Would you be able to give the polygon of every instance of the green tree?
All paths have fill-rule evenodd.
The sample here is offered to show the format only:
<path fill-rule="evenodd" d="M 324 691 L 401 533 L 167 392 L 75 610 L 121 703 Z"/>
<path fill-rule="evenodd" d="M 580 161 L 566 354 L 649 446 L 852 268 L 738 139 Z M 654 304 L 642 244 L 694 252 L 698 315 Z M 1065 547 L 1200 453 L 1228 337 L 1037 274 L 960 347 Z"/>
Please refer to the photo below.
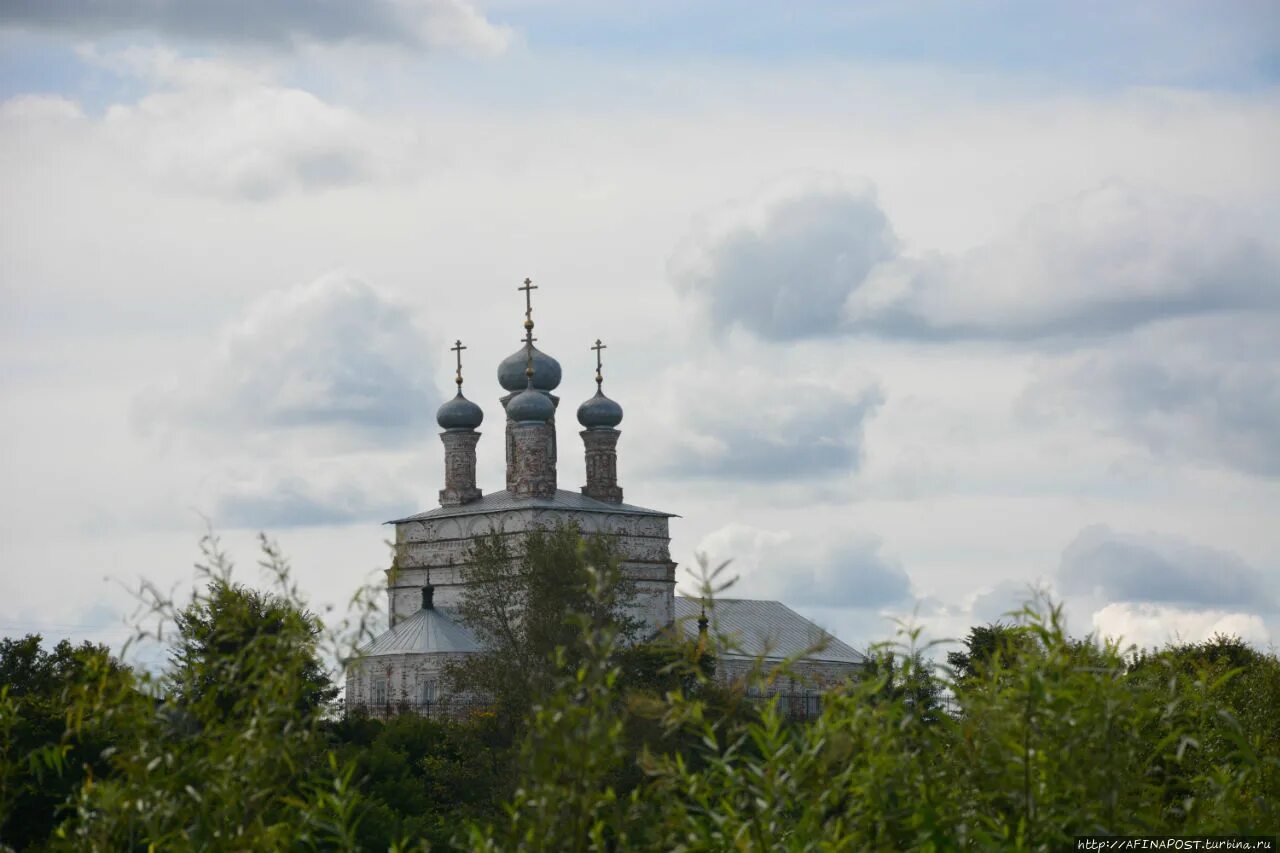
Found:
<path fill-rule="evenodd" d="M 1233 675 L 1207 680 L 1133 678 L 1117 646 L 1067 637 L 1057 607 L 1036 605 L 1023 611 L 1024 654 L 994 654 L 952 685 L 959 713 L 929 721 L 901 675 L 916 667 L 914 648 L 896 650 L 893 668 L 883 664 L 872 676 L 826 694 L 821 715 L 811 723 L 791 724 L 774 702 L 750 717 L 721 716 L 702 697 L 669 690 L 653 710 L 669 738 L 648 744 L 638 757 L 646 781 L 627 793 L 614 785 L 618 768 L 638 759 L 625 745 L 627 707 L 615 702 L 619 673 L 607 634 L 595 634 L 579 667 L 562 675 L 555 690 L 538 704 L 522 748 L 521 775 L 505 822 L 471 829 L 470 843 L 481 849 L 536 850 L 549 839 L 555 850 L 708 850 L 1059 849 L 1077 834 L 1115 834 L 1268 832 L 1279 815 L 1260 766 L 1276 766 L 1280 756 L 1214 734 L 1238 729 L 1224 700 Z"/>
<path fill-rule="evenodd" d="M 76 686 L 92 674 L 121 683 L 129 674 L 104 646 L 86 642 L 76 647 L 65 639 L 46 651 L 39 635 L 31 634 L 18 639 L 0 638 L 0 754 L 0 839 L 17 850 L 42 848 L 61 818 L 63 810 L 86 774 L 104 776 L 110 768 L 102 753 L 114 743 L 117 734 L 99 727 L 85 727 L 73 736 L 68 731 L 68 713 Z"/>
<path fill-rule="evenodd" d="M 314 616 L 283 595 L 254 589 L 220 576 L 210 579 L 203 593 L 176 614 L 177 637 L 171 656 L 168 685 L 173 701 L 182 706 L 195 706 L 208 703 L 224 714 L 233 714 L 254 698 L 250 693 L 258 682 L 245 671 L 284 657 L 299 668 L 297 697 L 299 713 L 309 716 L 323 710 L 338 694 L 316 651 L 321 626 Z"/>
<path fill-rule="evenodd" d="M 613 539 L 599 535 L 584 537 L 575 525 L 569 524 L 524 533 L 514 546 L 511 538 L 496 532 L 477 541 L 470 556 L 471 565 L 458 609 L 459 619 L 476 633 L 485 650 L 449 667 L 448 676 L 456 689 L 493 697 L 504 718 L 520 719 L 538 696 L 548 691 L 563 667 L 574 668 L 587 652 L 576 620 L 585 619 L 593 631 L 607 626 L 618 636 L 620 646 L 635 642 L 644 623 L 629 612 L 628 603 L 634 600 L 634 583 L 621 572 Z"/>
<path fill-rule="evenodd" d="M 72 703 L 72 717 L 80 726 L 110 722 L 126 734 L 110 756 L 111 772 L 106 778 L 86 778 L 75 801 L 75 813 L 60 831 L 64 847 L 79 850 L 162 849 L 355 849 L 360 800 L 353 783 L 354 768 L 339 763 L 324 734 L 322 697 L 330 690 L 317 677 L 317 626 L 294 589 L 287 563 L 264 537 L 262 565 L 273 579 L 273 592 L 264 596 L 230 582 L 231 564 L 212 536 L 204 540 L 206 583 L 182 609 L 161 598 L 152 601 L 153 610 L 179 626 L 171 669 L 157 678 L 142 672 L 124 690 L 91 678 L 81 683 Z"/>
<path fill-rule="evenodd" d="M 943 712 L 945 685 L 935 674 L 933 662 L 926 658 L 923 649 L 910 649 L 905 654 L 890 647 L 874 649 L 867 655 L 866 678 L 879 679 L 880 688 L 877 694 L 879 701 L 891 701 L 900 702 L 915 716 L 925 722 L 938 722 Z"/>
<path fill-rule="evenodd" d="M 488 823 L 500 817 L 502 804 L 512 791 L 512 731 L 489 714 L 464 721 L 437 720 L 406 714 L 383 721 L 357 716 L 333 722 L 331 730 L 339 759 L 351 762 L 362 798 L 357 840 L 364 850 L 386 850 L 397 841 L 427 841 L 433 849 L 450 849 L 451 837 L 469 822 Z"/>
<path fill-rule="evenodd" d="M 1158 691 L 1175 684 L 1182 693 L 1211 700 L 1209 709 L 1200 702 L 1183 701 L 1178 712 L 1193 717 L 1200 731 L 1193 746 L 1188 744 L 1182 761 L 1175 767 L 1160 768 L 1166 777 L 1166 800 L 1171 811 L 1179 813 L 1187 809 L 1215 812 L 1223 806 L 1193 796 L 1206 783 L 1225 790 L 1236 789 L 1247 812 L 1249 803 L 1280 802 L 1280 717 L 1275 710 L 1280 704 L 1280 662 L 1275 655 L 1256 650 L 1237 637 L 1218 634 L 1204 642 L 1171 644 L 1162 649 L 1137 652 L 1128 661 L 1128 680 L 1137 687 Z"/>
<path fill-rule="evenodd" d="M 1007 663 L 1014 658 L 1034 651 L 1034 635 L 1026 627 L 997 622 L 973 627 L 964 641 L 964 650 L 947 653 L 947 662 L 958 679 L 974 678 L 993 665 L 999 657 Z"/>

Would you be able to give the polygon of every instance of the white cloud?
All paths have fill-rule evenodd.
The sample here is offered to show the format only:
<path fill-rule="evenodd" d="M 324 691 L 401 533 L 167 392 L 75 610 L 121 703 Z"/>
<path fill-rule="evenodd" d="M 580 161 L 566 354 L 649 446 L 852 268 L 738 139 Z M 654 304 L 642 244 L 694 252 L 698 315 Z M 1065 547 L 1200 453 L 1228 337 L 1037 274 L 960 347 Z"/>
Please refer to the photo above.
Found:
<path fill-rule="evenodd" d="M 408 176 L 413 136 L 396 128 L 378 125 L 349 109 L 329 104 L 309 92 L 275 83 L 267 72 L 211 60 L 184 59 L 166 50 L 131 49 L 112 54 L 85 53 L 92 61 L 145 80 L 155 89 L 133 104 L 115 104 L 108 109 L 100 125 L 104 141 L 131 156 L 153 180 L 165 188 L 231 199 L 260 201 L 291 193 L 316 191 Z"/>
<path fill-rule="evenodd" d="M 970 608 L 975 624 L 1017 621 L 1014 615 L 1029 604 L 1039 605 L 1037 598 L 1039 592 L 1047 592 L 1052 600 L 1052 591 L 1046 584 L 1014 581 L 1006 579 L 976 595 Z"/>
<path fill-rule="evenodd" d="M 1102 524 L 1085 528 L 1064 551 L 1056 577 L 1063 592 L 1112 601 L 1166 603 L 1207 607 L 1233 607 L 1251 610 L 1269 610 L 1275 607 L 1274 592 L 1262 574 L 1230 552 L 1194 544 L 1178 538 L 1151 534 L 1141 535 L 1117 533 Z"/>
<path fill-rule="evenodd" d="M 1256 313 L 1179 320 L 1143 329 L 1124 339 L 1048 363 L 1024 397 L 1024 412 L 1038 425 L 1050 422 L 1077 421 L 1138 443 L 1159 460 L 1183 460 L 1220 465 L 1249 474 L 1280 477 L 1280 314 Z"/>
<path fill-rule="evenodd" d="M 734 522 L 712 532 L 701 540 L 698 549 L 715 564 L 731 558 L 728 576 L 741 578 L 725 595 L 729 597 L 757 597 L 776 598 L 795 605 L 810 605 L 828 608 L 854 608 L 872 611 L 891 605 L 900 605 L 911 600 L 911 583 L 907 574 L 897 561 L 881 552 L 881 543 L 873 537 L 858 536 L 847 531 L 817 539 L 800 538 L 787 531 L 755 528 Z"/>
<path fill-rule="evenodd" d="M 896 254 L 896 238 L 869 184 L 854 184 L 826 176 L 797 183 L 779 184 L 739 205 L 725 207 L 685 238 L 670 262 L 671 275 L 683 290 L 702 300 L 712 325 L 721 329 L 737 324 L 769 340 L 786 340 L 839 333 L 842 326 L 840 310 L 846 294 L 861 283 L 876 264 Z"/>
<path fill-rule="evenodd" d="M 325 427 L 213 420 L 205 430 L 188 404 L 218 370 L 195 368 L 220 326 L 261 292 L 339 265 L 359 269 L 412 302 L 433 339 L 468 342 L 468 395 L 489 408 L 498 395 L 491 367 L 515 347 L 519 310 L 501 295 L 527 272 L 541 279 L 539 333 L 565 365 L 561 485 L 578 486 L 582 460 L 571 409 L 592 392 L 590 339 L 606 339 L 606 389 L 627 408 L 620 466 L 628 500 L 677 512 L 672 544 L 682 559 L 704 535 L 735 520 L 815 542 L 854 523 L 909 567 L 916 589 L 954 606 L 998 581 L 1052 571 L 1064 542 L 1098 517 L 1126 530 L 1175 529 L 1269 567 L 1280 540 L 1266 510 L 1277 505 L 1280 482 L 1188 465 L 1177 441 L 1154 459 L 1064 411 L 1045 424 L 1018 420 L 1013 404 L 1042 359 L 1062 359 L 1062 349 L 844 336 L 761 346 L 758 339 L 721 357 L 686 320 L 661 263 L 685 232 L 688 215 L 801 167 L 874 175 L 880 204 L 908 254 L 938 247 L 954 259 L 1011 231 L 1020 212 L 1122 175 L 1142 186 L 1213 197 L 1223 209 L 1275 210 L 1277 111 L 1261 94 L 1134 92 L 1084 97 L 973 86 L 957 101 L 955 77 L 929 73 L 921 84 L 866 68 L 629 64 L 543 54 L 536 44 L 499 64 L 449 63 L 430 58 L 394 70 L 386 53 L 354 46 L 311 52 L 282 72 L 218 81 L 226 62 L 127 72 L 163 94 L 193 90 L 313 89 L 325 104 L 394 130 L 402 121 L 432 143 L 431 180 L 282 185 L 267 204 L 240 204 L 234 179 L 169 178 L 148 160 L 145 134 L 106 139 L 97 104 L 136 85 L 92 74 L 79 89 L 90 117 L 77 118 L 74 101 L 46 102 L 49 121 L 4 127 L 5 447 L 4 555 L 8 598 L 67 608 L 37 580 L 60 571 L 80 590 L 107 564 L 124 574 L 184 571 L 199 524 L 188 505 L 215 516 L 234 499 L 269 498 L 277 487 L 332 513 L 351 494 L 396 495 L 406 483 L 426 509 L 439 486 L 440 446 L 429 423 L 386 440 L 424 470 L 403 472 L 384 459 L 370 465 L 388 485 L 348 475 L 344 449 L 382 444 L 376 430 L 337 424 L 333 441 L 313 440 Z M 658 476 L 668 441 L 723 450 L 771 434 L 857 444 L 864 462 L 835 475 L 774 478 Z M 384 566 L 383 529 L 366 523 L 309 528 L 288 546 L 317 588 L 337 598 L 350 591 L 352 567 Z M 170 370 L 181 374 L 162 423 L 184 438 L 166 447 L 128 428 L 128 405 L 142 385 L 163 385 Z M 850 439 L 840 404 L 869 385 L 847 372 L 851 364 L 873 372 L 886 400 Z M 1194 341 L 1203 327 L 1134 339 L 1150 363 L 1185 378 L 1196 357 L 1169 354 L 1175 334 Z M 492 407 L 480 449 L 483 486 L 501 489 L 501 436 Z M 892 634 L 869 611 L 845 608 L 841 637 Z M 1197 419 L 1208 427 L 1257 381 L 1219 402 L 1201 395 Z M 1177 410 L 1148 406 L 1144 429 L 1169 430 Z M 254 465 L 291 447 L 298 453 L 259 475 Z M 1119 410 L 1099 420 L 1118 431 L 1136 418 Z M 946 634 L 963 635 L 971 621 L 950 611 Z M 377 137 L 369 154 L 377 162 L 399 163 Z M 412 366 L 409 384 L 448 369 Z M 1073 411 L 1095 418 L 1086 388 Z M 608 199 L 583 192 L 607 183 Z M 355 62 L 376 55 L 374 74 Z M 791 397 L 789 383 L 816 391 Z"/>
<path fill-rule="evenodd" d="M 84 118 L 84 113 L 77 102 L 59 95 L 27 94 L 13 97 L 0 104 L 0 120 L 11 125 L 13 130 L 27 123 L 45 123 L 73 121 Z"/>
<path fill-rule="evenodd" d="M 234 442 L 264 441 L 271 446 L 299 441 L 305 432 L 317 432 L 347 442 L 373 441 L 391 447 L 429 431 L 439 396 L 432 382 L 434 358 L 405 307 L 390 300 L 357 277 L 334 272 L 293 288 L 268 293 L 248 307 L 240 320 L 223 331 L 213 356 L 204 366 L 183 376 L 177 386 L 167 390 L 151 389 L 139 400 L 134 419 L 146 429 L 159 423 L 207 436 L 219 434 Z"/>
<path fill-rule="evenodd" d="M 864 454 L 863 427 L 884 401 L 884 393 L 874 381 L 844 368 L 824 371 L 789 369 L 788 365 L 804 361 L 804 355 L 728 344 L 723 350 L 690 360 L 696 362 L 670 368 L 661 378 L 662 408 L 672 424 L 653 437 L 646 456 L 653 471 L 681 477 L 763 482 L 846 477 L 858 470 Z"/>
<path fill-rule="evenodd" d="M 183 39 L 231 43 L 292 43 L 362 41 L 418 48 L 443 48 L 498 54 L 510 44 L 513 35 L 508 28 L 491 23 L 473 4 L 462 0 L 363 0 L 356 2 L 321 0 L 221 0 L 215 3 L 195 3 L 164 0 L 45 0 L 35 3 L 7 3 L 0 7 L 0 26 L 56 30 L 89 35 L 145 31 Z"/>
<path fill-rule="evenodd" d="M 901 259 L 876 268 L 866 282 L 850 292 L 845 313 L 850 328 L 919 336 L 1020 338 L 1091 335 L 1127 329 L 1164 317 L 1201 314 L 1241 308 L 1280 309 L 1279 265 L 1272 249 L 1233 214 L 1207 201 L 1113 183 L 1034 210 L 1009 235 L 957 258 L 938 255 Z"/>
<path fill-rule="evenodd" d="M 891 225 L 870 188 L 827 179 L 816 183 L 790 185 L 727 210 L 720 225 L 695 230 L 674 254 L 670 272 L 682 289 L 699 300 L 714 328 L 740 326 L 766 339 L 783 340 L 856 333 L 927 339 L 973 338 L 1012 339 L 1087 337 L 1127 330 L 1163 318 L 1245 309 L 1280 310 L 1280 265 L 1275 250 L 1249 222 L 1211 202 L 1113 182 L 1030 212 L 1012 232 L 963 254 L 901 253 Z"/>
<path fill-rule="evenodd" d="M 1160 647 L 1170 642 L 1202 642 L 1217 634 L 1234 635 L 1259 647 L 1266 647 L 1271 642 L 1271 633 L 1261 618 L 1254 614 L 1213 609 L 1209 610 L 1197 610 L 1147 603 L 1118 602 L 1107 605 L 1092 615 L 1092 625 L 1095 632 L 1102 636 L 1120 640 L 1127 646 L 1131 644 L 1143 648 Z"/>
<path fill-rule="evenodd" d="M 305 460 L 267 461 L 241 466 L 218 477 L 211 489 L 213 500 L 210 518 L 216 529 L 238 529 L 277 530 L 303 526 L 341 525 L 361 522 L 372 525 L 416 511 L 415 490 L 407 481 L 403 471 L 388 470 L 388 466 L 376 457 L 362 455 L 351 457 L 312 457 Z"/>

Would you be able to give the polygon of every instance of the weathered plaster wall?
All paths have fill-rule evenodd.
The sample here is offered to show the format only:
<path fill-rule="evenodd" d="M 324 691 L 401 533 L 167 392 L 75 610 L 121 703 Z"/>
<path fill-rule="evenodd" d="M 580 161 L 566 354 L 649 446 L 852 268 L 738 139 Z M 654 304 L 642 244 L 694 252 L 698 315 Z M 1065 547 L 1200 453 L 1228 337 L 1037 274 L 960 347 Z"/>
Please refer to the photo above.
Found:
<path fill-rule="evenodd" d="M 575 523 L 585 535 L 599 533 L 613 537 L 617 543 L 623 572 L 637 583 L 635 613 L 642 618 L 651 632 L 656 632 L 674 619 L 675 564 L 670 560 L 668 519 L 664 516 L 540 508 L 531 508 L 398 523 L 396 534 L 396 568 L 388 571 L 388 609 L 393 623 L 416 612 L 421 605 L 421 588 L 428 583 L 434 586 L 437 607 L 449 608 L 457 605 L 464 587 L 473 540 L 496 531 L 509 538 L 513 552 L 519 553 L 523 537 L 531 530 L 551 528 L 558 524 Z"/>
<path fill-rule="evenodd" d="M 445 667 L 452 661 L 460 660 L 464 656 L 459 654 L 394 654 L 363 658 L 348 667 L 346 683 L 346 703 L 350 708 L 379 706 L 419 705 L 423 700 L 422 687 L 428 681 L 435 681 L 439 700 L 450 695 L 444 676 Z M 375 702 L 375 682 L 379 679 L 387 679 L 387 695 L 385 703 Z M 469 698 L 464 696 L 454 696 L 461 699 Z"/>

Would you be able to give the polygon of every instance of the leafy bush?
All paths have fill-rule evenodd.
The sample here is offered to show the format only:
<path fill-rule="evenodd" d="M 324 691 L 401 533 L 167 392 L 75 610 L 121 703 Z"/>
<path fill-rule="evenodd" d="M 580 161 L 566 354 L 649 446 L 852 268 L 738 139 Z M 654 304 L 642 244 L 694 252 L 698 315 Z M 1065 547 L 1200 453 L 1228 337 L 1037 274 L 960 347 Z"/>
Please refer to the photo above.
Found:
<path fill-rule="evenodd" d="M 184 609 L 151 592 L 151 612 L 179 630 L 171 666 L 163 675 L 121 669 L 102 655 L 92 656 L 64 691 L 64 742 L 85 743 L 106 732 L 110 745 L 98 755 L 106 768 L 87 763 L 68 805 L 70 813 L 48 842 L 53 849 L 108 851 L 139 849 L 355 849 L 357 795 L 351 766 L 341 766 L 325 743 L 321 724 L 332 693 L 318 658 L 319 620 L 306 612 L 283 559 L 264 538 L 264 565 L 275 583 L 268 595 L 230 583 L 231 564 L 211 536 L 204 541 L 207 562 L 201 568 L 206 584 Z M 6 769 L 13 767 L 6 749 Z"/>
<path fill-rule="evenodd" d="M 1046 603 L 1023 611 L 1019 654 L 995 654 L 949 686 L 954 693 L 955 715 L 936 714 L 917 690 L 893 687 L 926 679 L 911 634 L 897 654 L 897 665 L 827 695 L 816 722 L 792 724 L 774 703 L 755 718 L 712 713 L 704 700 L 678 690 L 668 691 L 655 711 L 664 730 L 691 748 L 669 751 L 646 749 L 636 758 L 619 747 L 624 726 L 615 700 L 618 669 L 608 665 L 614 639 L 606 633 L 591 634 L 593 655 L 563 676 L 558 689 L 536 709 L 523 750 L 523 774 L 506 823 L 470 829 L 470 844 L 483 849 L 824 850 L 905 849 L 1060 849 L 1076 834 L 1271 832 L 1278 818 L 1277 754 L 1267 732 L 1275 727 L 1264 708 L 1250 707 L 1243 717 L 1231 705 L 1238 669 L 1215 674 L 1197 664 L 1193 674 L 1171 674 L 1180 652 L 1171 650 L 1163 679 L 1142 678 L 1114 645 L 1072 640 L 1063 631 L 1060 610 Z M 615 766 L 638 759 L 647 781 L 625 797 L 608 782 Z M 1267 674 L 1246 695 L 1268 699 L 1276 682 Z"/>
<path fill-rule="evenodd" d="M 875 653 L 864 677 L 828 692 L 816 720 L 793 721 L 777 703 L 744 702 L 744 690 L 786 677 L 791 664 L 758 661 L 746 684 L 715 684 L 708 664 L 728 647 L 713 631 L 694 642 L 631 646 L 624 622 L 609 617 L 618 603 L 616 565 L 566 537 L 542 556 L 573 570 L 573 602 L 536 629 L 555 639 L 535 678 L 522 683 L 531 710 L 519 728 L 492 714 L 467 722 L 337 719 L 329 708 L 320 644 L 326 637 L 290 583 L 287 565 L 268 544 L 264 559 L 275 586 L 264 594 L 230 583 L 227 560 L 210 540 L 205 587 L 185 609 L 157 600 L 154 607 L 179 629 L 169 669 L 159 677 L 123 668 L 100 649 L 57 647 L 51 655 L 30 639 L 0 644 L 0 818 L 6 844 L 40 849 L 403 849 L 412 845 L 481 850 L 721 850 L 1060 849 L 1076 834 L 1208 834 L 1273 832 L 1280 823 L 1280 661 L 1228 637 L 1133 655 L 1112 644 L 1067 637 L 1059 609 L 1042 600 L 1023 609 L 1016 624 L 975 628 L 950 673 L 936 673 L 910 630 Z"/>

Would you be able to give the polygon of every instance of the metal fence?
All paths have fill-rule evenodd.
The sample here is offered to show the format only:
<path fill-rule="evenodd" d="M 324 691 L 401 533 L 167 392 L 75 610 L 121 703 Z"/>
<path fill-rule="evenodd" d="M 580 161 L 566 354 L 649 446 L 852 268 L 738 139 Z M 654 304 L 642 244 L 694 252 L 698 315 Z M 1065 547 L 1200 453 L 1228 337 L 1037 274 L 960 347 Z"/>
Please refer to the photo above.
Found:
<path fill-rule="evenodd" d="M 449 698 L 431 702 L 400 702 L 380 704 L 363 704 L 347 706 L 344 710 L 345 716 L 386 720 L 400 715 L 411 714 L 432 719 L 453 720 L 466 720 L 493 713 L 493 703 L 485 701 L 462 698 Z"/>
<path fill-rule="evenodd" d="M 463 721 L 494 713 L 493 703 L 488 701 L 455 697 L 432 702 L 401 702 L 377 704 L 370 703 L 344 707 L 344 715 L 348 717 L 362 717 L 383 720 L 406 714 L 411 714 L 432 719 Z M 743 697 L 744 701 L 761 706 L 775 699 L 782 714 L 789 719 L 802 721 L 815 719 L 820 715 L 822 707 L 822 697 L 820 693 L 804 692 L 782 692 L 773 694 L 748 694 Z"/>
<path fill-rule="evenodd" d="M 746 701 L 758 705 L 763 705 L 776 699 L 778 708 L 788 719 L 797 720 L 810 720 L 815 719 L 821 714 L 822 702 L 822 694 L 810 692 L 782 692 L 771 694 L 748 694 L 743 697 Z"/>

